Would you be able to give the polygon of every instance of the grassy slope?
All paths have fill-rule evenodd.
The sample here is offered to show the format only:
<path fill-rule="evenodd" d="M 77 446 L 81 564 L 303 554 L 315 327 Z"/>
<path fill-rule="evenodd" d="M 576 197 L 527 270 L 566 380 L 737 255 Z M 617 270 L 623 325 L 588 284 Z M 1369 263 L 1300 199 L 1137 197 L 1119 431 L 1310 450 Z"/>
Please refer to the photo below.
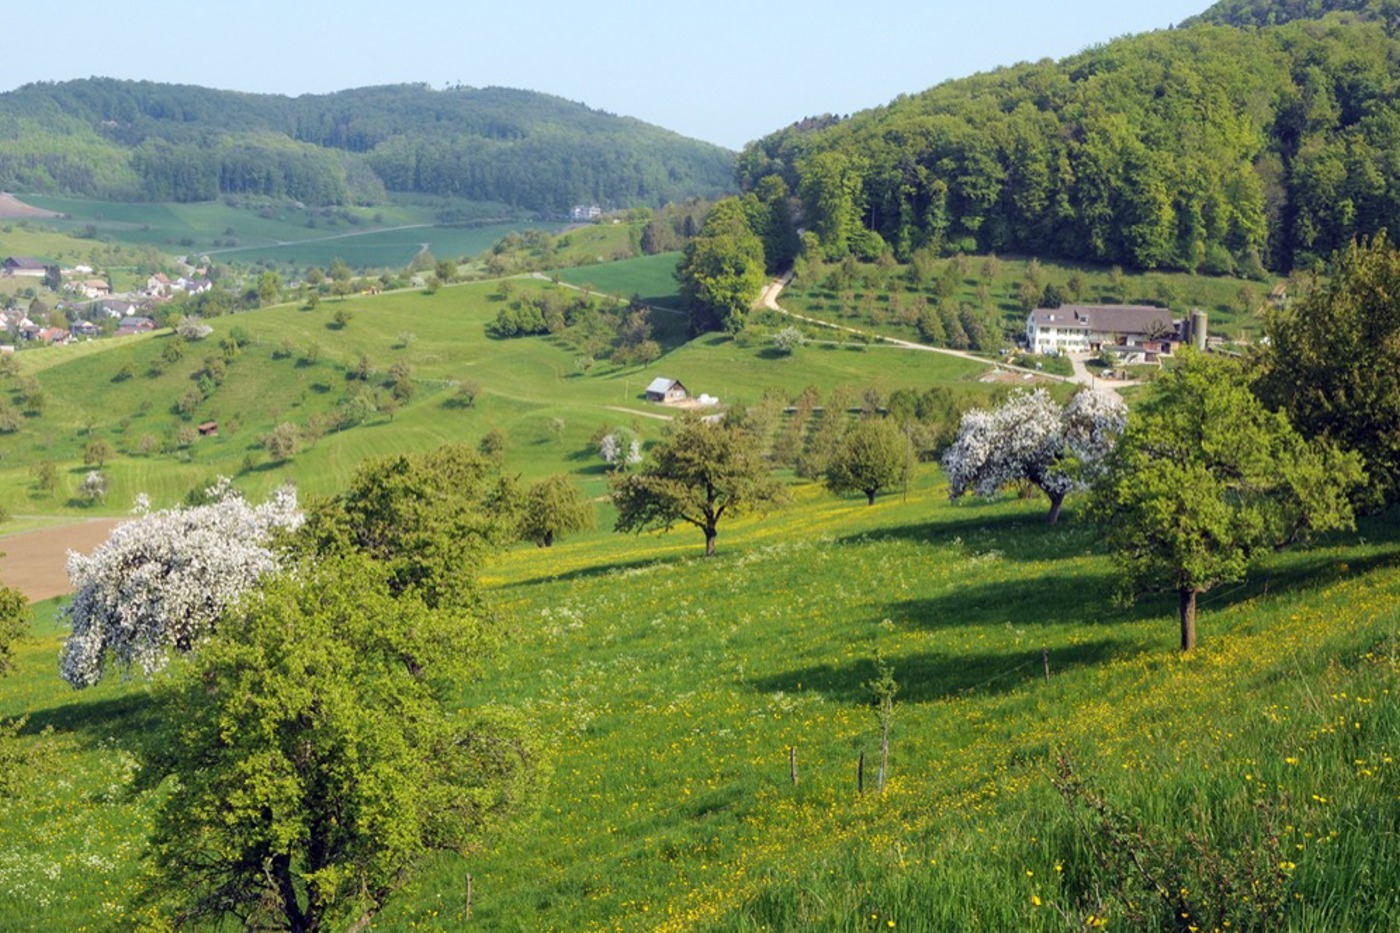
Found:
<path fill-rule="evenodd" d="M 678 286 L 674 274 L 681 253 L 673 252 L 641 257 L 599 265 L 587 265 L 561 270 L 559 274 L 562 281 L 579 286 L 592 286 L 595 290 L 627 296 L 638 295 L 649 305 L 680 310 L 684 310 L 684 303 L 678 292 Z"/>
<path fill-rule="evenodd" d="M 623 538 L 598 531 L 548 551 L 515 548 L 488 568 L 488 593 L 512 635 L 485 680 L 467 687 L 465 698 L 520 706 L 549 738 L 553 781 L 538 818 L 468 862 L 444 857 L 392 903 L 378 929 L 448 929 L 461 925 L 463 874 L 474 875 L 474 916 L 483 929 L 889 929 L 1064 929 L 1053 902 L 1068 909 L 1091 859 L 1048 778 L 1054 754 L 1067 749 L 1086 778 L 1141 817 L 1150 835 L 1176 844 L 1191 830 L 1231 848 L 1258 823 L 1257 799 L 1280 805 L 1278 832 L 1288 863 L 1289 929 L 1393 929 L 1397 920 L 1395 807 L 1400 716 L 1395 709 L 1399 527 L 1384 522 L 1316 551 L 1275 557 L 1244 586 L 1209 595 L 1203 608 L 1203 648 L 1190 660 L 1175 653 L 1171 599 L 1115 610 L 1108 564 L 1078 523 L 1044 527 L 1042 501 L 950 504 L 936 470 L 923 469 L 906 501 L 892 496 L 872 508 L 799 486 L 794 509 L 722 528 L 718 559 L 701 559 L 698 533 Z M 0 695 L 0 716 L 33 715 L 24 743 L 42 772 L 0 818 L 0 927 L 109 929 L 133 910 L 135 865 L 152 804 L 128 794 L 130 751 L 143 715 L 142 686 L 112 682 L 75 696 L 54 677 L 57 632 L 45 621 Z M 854 794 L 855 758 L 865 749 L 873 776 L 878 737 L 866 687 L 878 652 L 892 664 L 899 687 L 888 792 Z M 797 746 L 801 783 L 788 784 L 787 747 Z M 1043 682 L 1040 647 L 1049 648 L 1053 679 Z"/>
<path fill-rule="evenodd" d="M 240 485 L 258 495 L 289 479 L 311 494 L 336 490 L 359 460 L 400 450 L 425 449 L 448 440 L 475 441 L 492 428 L 503 428 L 513 440 L 512 462 L 529 478 L 560 471 L 576 472 L 592 492 L 602 492 L 601 467 L 586 443 L 598 425 L 636 422 L 645 436 L 656 436 L 660 422 L 608 408 L 655 413 L 640 397 L 645 384 L 661 373 L 727 401 L 756 400 L 770 386 L 795 394 L 810 383 L 826 389 L 839 383 L 890 389 L 955 383 L 980 392 L 978 364 L 880 346 L 865 350 L 810 347 L 792 359 L 767 360 L 761 348 L 744 348 L 716 335 L 671 349 L 648 369 L 599 366 L 584 377 L 575 366 L 576 351 L 555 337 L 489 341 L 481 329 L 503 306 L 490 283 L 442 289 L 434 296 L 410 292 L 323 302 L 316 312 L 285 306 L 214 320 L 215 335 L 201 343 L 183 345 L 185 356 L 153 377 L 151 368 L 174 337 L 162 334 L 28 352 L 19 356 L 24 370 L 35 374 L 47 391 L 47 409 L 7 441 L 8 454 L 0 463 L 0 501 L 17 515 L 75 509 L 69 499 L 81 481 L 87 432 L 109 439 L 121 454 L 106 467 L 113 483 L 106 510 L 120 515 L 142 490 L 160 504 L 174 501 L 218 474 L 237 475 Z M 257 438 L 284 420 L 305 424 L 310 415 L 331 409 L 347 390 L 345 371 L 363 352 L 381 373 L 399 361 L 411 364 L 418 394 L 393 417 L 324 438 L 289 464 L 245 469 L 245 457 L 260 457 Z M 229 364 L 226 381 L 185 421 L 172 410 L 220 338 L 236 325 L 248 330 L 256 341 Z M 172 437 L 179 426 L 217 419 L 221 436 L 198 441 L 187 454 L 137 456 L 141 436 Z M 44 458 L 60 465 L 61 488 L 53 497 L 42 494 L 29 479 L 29 465 Z M 476 408 L 466 411 L 445 407 L 452 381 L 475 380 L 484 390 Z M 300 350 L 316 343 L 322 351 L 315 365 L 271 357 L 286 341 Z M 353 315 L 345 330 L 332 327 L 332 314 L 342 307 Z M 551 287 L 545 282 L 520 280 L 516 292 Z M 562 439 L 553 438 L 551 420 L 565 421 Z M 398 342 L 405 331 L 417 336 L 408 348 Z M 131 378 L 117 378 L 129 366 Z"/>
<path fill-rule="evenodd" d="M 483 223 L 494 218 L 507 219 L 511 210 L 502 206 L 422 199 L 390 205 L 345 209 L 336 216 L 279 201 L 266 217 L 251 208 L 232 207 L 222 201 L 182 204 L 160 203 L 118 203 L 69 198 L 37 196 L 26 199 L 36 206 L 66 214 L 69 219 L 41 222 L 60 231 L 81 230 L 91 224 L 101 236 L 133 244 L 157 247 L 164 253 L 206 253 L 215 259 L 245 263 L 268 262 L 304 267 L 314 265 L 325 266 L 338 257 L 357 267 L 403 267 L 409 263 L 424 244 L 439 258 L 471 256 L 487 249 L 508 232 L 533 227 L 556 231 L 562 226 L 556 223 L 535 224 L 512 219 L 510 223 Z M 444 207 L 455 207 L 483 221 L 480 226 L 448 226 L 437 223 L 436 214 Z"/>

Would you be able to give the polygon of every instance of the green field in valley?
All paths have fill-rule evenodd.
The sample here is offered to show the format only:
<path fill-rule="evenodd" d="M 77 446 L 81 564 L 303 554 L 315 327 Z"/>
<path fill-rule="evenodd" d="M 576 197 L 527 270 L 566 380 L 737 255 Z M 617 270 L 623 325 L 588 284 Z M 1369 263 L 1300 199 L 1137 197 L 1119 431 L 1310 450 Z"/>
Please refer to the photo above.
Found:
<path fill-rule="evenodd" d="M 403 268 L 424 248 L 443 259 L 481 254 L 508 232 L 526 229 L 561 230 L 562 224 L 529 221 L 503 205 L 423 199 L 372 207 L 310 209 L 288 202 L 215 201 L 184 204 L 156 203 L 119 203 L 47 196 L 31 196 L 25 202 L 65 216 L 36 222 L 63 233 L 87 233 L 125 243 L 153 247 L 168 255 L 204 255 L 221 262 L 266 263 L 297 268 L 328 265 L 337 257 L 357 268 Z M 441 221 L 448 211 L 454 222 Z"/>

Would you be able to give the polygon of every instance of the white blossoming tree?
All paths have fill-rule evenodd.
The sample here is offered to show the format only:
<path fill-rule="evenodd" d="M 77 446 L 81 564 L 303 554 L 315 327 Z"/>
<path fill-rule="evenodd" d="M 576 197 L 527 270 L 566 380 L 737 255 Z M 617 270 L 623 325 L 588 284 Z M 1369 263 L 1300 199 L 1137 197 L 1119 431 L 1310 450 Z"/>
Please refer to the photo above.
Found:
<path fill-rule="evenodd" d="M 950 498 L 955 499 L 969 492 L 989 498 L 1009 483 L 1028 481 L 1042 490 L 1050 500 L 1049 524 L 1056 523 L 1065 497 L 1073 491 L 1087 487 L 1126 425 L 1126 406 L 1114 392 L 1081 391 L 1063 408 L 1043 388 L 1031 392 L 1018 391 L 996 410 L 973 409 L 963 416 L 956 439 L 941 461 L 950 481 Z"/>
<path fill-rule="evenodd" d="M 184 316 L 176 326 L 176 333 L 183 339 L 189 342 L 193 342 L 204 339 L 213 333 L 213 328 L 203 322 L 199 316 Z"/>
<path fill-rule="evenodd" d="M 67 569 L 75 593 L 61 614 L 72 628 L 61 653 L 61 676 L 77 688 L 100 682 L 110 661 L 125 671 L 137 664 L 148 675 L 163 667 L 172 651 L 188 652 L 210 633 L 224 610 L 279 564 L 271 542 L 275 531 L 299 527 L 302 520 L 293 488 L 282 487 L 260 506 L 252 506 L 225 478 L 208 490 L 208 504 L 150 512 L 144 496 L 138 499 L 139 517 L 116 527 L 107 541 L 89 555 L 70 553 Z"/>
<path fill-rule="evenodd" d="M 624 471 L 641 463 L 643 457 L 641 441 L 634 436 L 623 432 L 613 432 L 605 435 L 600 444 L 599 453 L 612 471 Z"/>

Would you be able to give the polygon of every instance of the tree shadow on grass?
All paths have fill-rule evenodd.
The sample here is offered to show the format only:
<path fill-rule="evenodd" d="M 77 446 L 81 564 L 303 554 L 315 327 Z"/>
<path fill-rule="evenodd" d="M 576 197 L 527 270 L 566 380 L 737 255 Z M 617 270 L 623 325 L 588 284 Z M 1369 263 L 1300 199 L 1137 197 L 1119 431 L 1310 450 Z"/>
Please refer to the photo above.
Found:
<path fill-rule="evenodd" d="M 1118 607 L 1112 603 L 1118 579 L 1110 569 L 1097 572 L 1027 576 L 1010 573 L 985 583 L 955 586 L 943 594 L 889 603 L 884 612 L 895 621 L 928 630 L 1007 625 L 1032 627 L 1069 625 L 1088 626 L 1113 625 L 1155 617 L 1163 611 L 1156 600 L 1141 600 L 1131 607 Z"/>
<path fill-rule="evenodd" d="M 703 544 L 699 544 L 694 554 L 679 554 L 674 556 L 659 558 L 652 556 L 588 566 L 556 574 L 543 573 L 537 576 L 508 584 L 507 588 L 527 587 L 535 584 L 586 580 L 631 571 L 657 569 L 697 557 L 703 553 Z"/>
<path fill-rule="evenodd" d="M 96 700 L 78 700 L 28 712 L 26 724 L 21 734 L 35 736 L 51 726 L 56 733 L 76 736 L 87 745 L 96 745 L 114 737 L 120 737 L 125 744 L 128 740 L 147 741 L 144 737 L 156 735 L 160 724 L 154 702 L 146 693 L 133 693 L 127 695 Z"/>
<path fill-rule="evenodd" d="M 1153 620 L 1175 620 L 1179 602 L 1175 591 L 1144 594 L 1131 607 L 1115 605 L 1119 576 L 1107 565 L 1102 571 L 1006 577 L 977 585 L 959 586 L 939 595 L 887 604 L 885 611 L 893 620 L 933 631 L 972 626 L 1105 626 Z M 1360 574 L 1395 564 L 1397 555 L 1385 553 L 1348 560 L 1343 571 L 1334 553 L 1305 553 L 1289 555 L 1289 563 L 1256 568 L 1240 583 L 1220 585 L 1200 595 L 1200 611 L 1215 613 L 1260 596 L 1283 596 L 1335 582 L 1341 573 Z"/>
<path fill-rule="evenodd" d="M 953 696 L 1005 694 L 1045 678 L 1040 649 L 973 654 L 926 652 L 886 658 L 899 688 L 898 701 L 922 704 Z M 821 664 L 749 681 L 750 685 L 762 693 L 814 691 L 833 701 L 858 704 L 872 702 L 874 696 L 868 684 L 879 676 L 874 659 L 862 659 L 843 666 Z M 1097 666 L 1108 661 L 1130 658 L 1143 652 L 1141 648 L 1110 638 L 1056 648 L 1049 656 L 1053 675 L 1077 668 Z"/>
<path fill-rule="evenodd" d="M 970 509 L 968 514 L 954 518 L 882 528 L 839 539 L 842 544 L 861 542 L 901 540 L 938 545 L 946 545 L 958 540 L 972 552 L 996 551 L 1009 559 L 1030 561 L 1051 560 L 1069 555 L 1077 556 L 1095 548 L 1098 535 L 1089 524 L 1064 519 L 1053 527 L 1046 522 L 1048 504 L 1045 512 L 1008 512 L 1001 510 Z"/>

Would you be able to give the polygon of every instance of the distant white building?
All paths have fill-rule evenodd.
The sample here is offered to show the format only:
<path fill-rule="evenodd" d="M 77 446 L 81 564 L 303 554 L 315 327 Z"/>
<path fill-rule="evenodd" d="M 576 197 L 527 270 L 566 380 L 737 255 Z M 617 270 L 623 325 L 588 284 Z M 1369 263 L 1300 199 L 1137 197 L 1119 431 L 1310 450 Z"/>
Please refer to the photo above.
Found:
<path fill-rule="evenodd" d="M 1026 336 L 1028 350 L 1038 354 L 1055 354 L 1093 352 L 1105 346 L 1135 346 L 1152 353 L 1171 353 L 1181 340 L 1181 322 L 1173 320 L 1169 309 L 1149 306 L 1110 305 L 1104 306 L 1066 305 L 1054 309 L 1038 308 L 1027 317 Z"/>
<path fill-rule="evenodd" d="M 603 211 L 599 205 L 575 205 L 571 211 L 571 218 L 573 221 L 586 222 L 602 217 Z"/>

